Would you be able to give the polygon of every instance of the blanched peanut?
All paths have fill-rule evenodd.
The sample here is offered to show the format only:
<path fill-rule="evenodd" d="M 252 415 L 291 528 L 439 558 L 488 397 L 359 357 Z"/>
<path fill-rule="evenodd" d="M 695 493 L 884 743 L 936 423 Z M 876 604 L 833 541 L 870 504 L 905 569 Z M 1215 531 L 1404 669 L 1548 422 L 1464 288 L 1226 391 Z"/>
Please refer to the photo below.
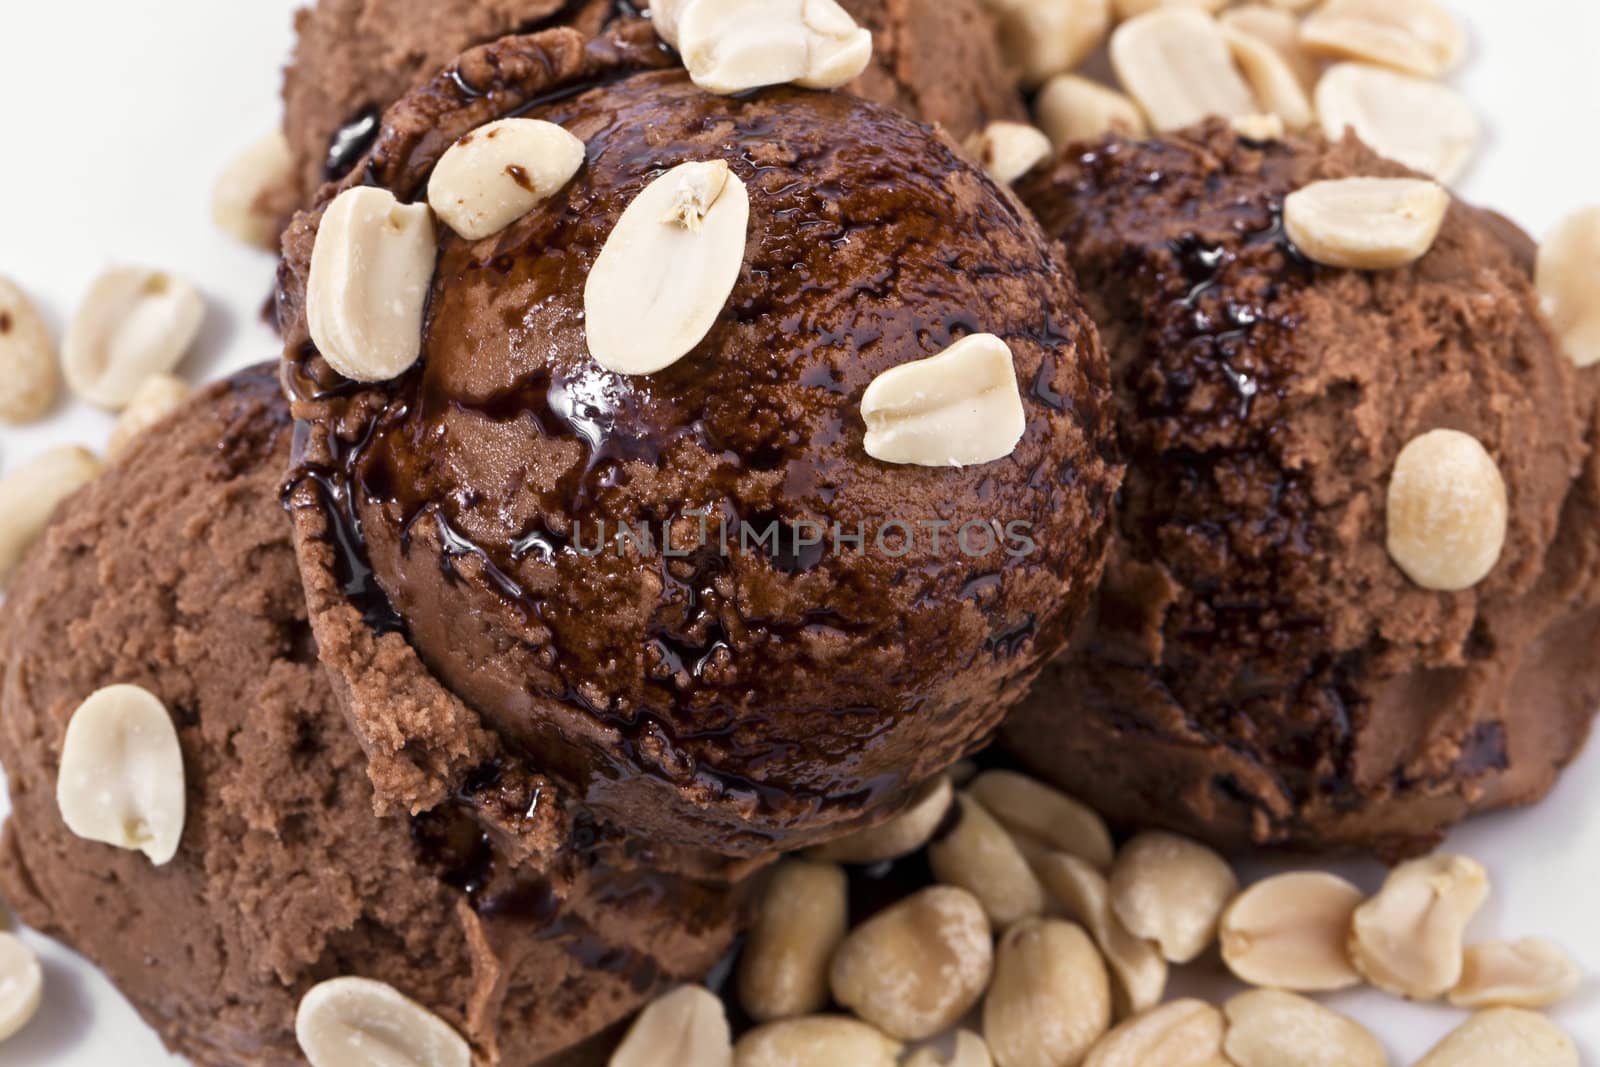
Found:
<path fill-rule="evenodd" d="M 1108 884 L 1104 876 L 1084 860 L 1066 853 L 1043 851 L 1030 854 L 1034 867 L 1052 897 L 1069 916 L 1084 924 L 1103 953 L 1114 977 L 1113 993 L 1118 1016 L 1137 1014 L 1159 1004 L 1164 993 L 1169 971 L 1166 961 L 1153 943 L 1130 934 L 1113 911 Z"/>
<path fill-rule="evenodd" d="M 1296 994 L 1275 990 L 1256 990 L 1232 997 L 1223 1008 L 1229 1025 L 1224 1042 L 1225 1055 L 1238 1067 L 1388 1067 L 1388 1058 L 1380 1042 L 1356 1021 Z"/>
<path fill-rule="evenodd" d="M 1494 1008 L 1474 1015 L 1445 1038 L 1418 1063 L 1417 1067 L 1571 1067 L 1579 1067 L 1579 1055 L 1570 1037 L 1544 1016 L 1517 1008 Z"/>
<path fill-rule="evenodd" d="M 901 858 L 925 846 L 947 814 L 955 798 L 950 776 L 941 775 L 921 788 L 907 807 L 887 822 L 810 849 L 807 854 L 811 859 L 857 865 L 872 864 Z"/>
<path fill-rule="evenodd" d="M 1415 583 L 1425 589 L 1452 593 L 1470 588 L 1488 576 L 1498 562 L 1505 542 L 1509 520 L 1506 486 L 1497 463 L 1474 437 L 1459 431 L 1440 428 L 1412 439 L 1397 457 L 1390 481 L 1387 508 L 1387 549 L 1392 560 Z"/>
<path fill-rule="evenodd" d="M 1440 854 L 1404 864 L 1392 870 L 1380 892 L 1354 912 L 1350 937 L 1351 958 L 1359 971 L 1375 986 L 1393 994 L 1419 1000 L 1437 999 L 1458 984 L 1463 968 L 1463 936 L 1466 925 L 1486 899 L 1490 888 L 1483 867 L 1467 857 Z"/>
<path fill-rule="evenodd" d="M 843 1067 L 895 1067 L 903 1045 L 866 1023 L 840 1015 L 814 1015 L 766 1023 L 748 1032 L 739 1039 L 734 1050 L 734 1067 Z"/>
<path fill-rule="evenodd" d="M 953 829 L 928 847 L 928 857 L 935 877 L 942 883 L 962 887 L 976 896 L 993 926 L 1003 928 L 1020 919 L 1042 914 L 1045 906 L 1045 892 L 1021 851 L 1006 830 L 968 793 L 960 793 L 957 798 L 961 814 Z"/>
<path fill-rule="evenodd" d="M 312 1067 L 371 1067 L 374 1063 L 390 1067 L 470 1067 L 472 1052 L 466 1041 L 442 1019 L 384 983 L 355 976 L 327 980 L 309 990 L 300 1001 L 295 1024 L 297 1040 Z"/>
<path fill-rule="evenodd" d="M 1084 1067 L 1230 1067 L 1222 1052 L 1225 1022 L 1220 1010 L 1204 1002 L 1186 999 L 1172 1001 L 1129 1019 L 1114 1028 L 1101 1039 L 1084 1062 Z"/>
<path fill-rule="evenodd" d="M 1237 878 L 1225 860 L 1214 851 L 1194 841 L 1166 832 L 1145 832 L 1134 837 L 1119 851 L 1108 882 L 1112 908 L 1126 929 L 1136 937 L 1155 942 L 1168 961 L 1186 964 L 1200 955 L 1214 941 L 1221 913 L 1237 891 Z"/>
<path fill-rule="evenodd" d="M 55 403 L 60 389 L 55 347 L 40 313 L 20 288 L 0 276 L 0 421 L 15 423 L 30 422 L 43 416 Z"/>
<path fill-rule="evenodd" d="M 833 956 L 829 980 L 835 1000 L 893 1037 L 919 1041 L 948 1029 L 979 1001 L 991 977 L 993 956 L 989 924 L 977 899 L 964 889 L 936 885 L 909 896 L 852 930 Z"/>
<path fill-rule="evenodd" d="M 990 771 L 979 775 L 968 788 L 971 795 L 1015 837 L 1032 839 L 1042 845 L 1080 857 L 1101 870 L 1108 870 L 1112 865 L 1114 850 L 1110 833 L 1101 817 L 1087 806 L 1059 791 L 1028 776 L 1008 771 Z"/>
<path fill-rule="evenodd" d="M 43 979 L 41 965 L 32 950 L 13 934 L 0 933 L 0 1043 L 19 1032 L 34 1016 L 41 1002 Z"/>
<path fill-rule="evenodd" d="M 1236 977 L 1253 985 L 1299 992 L 1327 992 L 1359 985 L 1362 978 L 1350 961 L 1347 945 L 1354 912 L 1363 902 L 1364 894 L 1346 880 L 1321 872 L 1295 872 L 1265 879 L 1242 892 L 1226 910 L 1219 925 L 1223 959 Z"/>
<path fill-rule="evenodd" d="M 785 860 L 775 868 L 759 906 L 738 964 L 737 983 L 740 1003 L 753 1019 L 762 1021 L 808 1014 L 819 1010 L 827 1004 L 829 960 L 846 934 L 848 923 L 847 877 L 836 865 L 802 860 Z"/>
<path fill-rule="evenodd" d="M 694 1063 L 697 1067 L 732 1067 L 733 1051 L 730 1029 L 722 1002 L 703 986 L 685 985 L 657 998 L 638 1016 L 609 1062 L 609 1067 L 677 1067 Z"/>
<path fill-rule="evenodd" d="M 1109 981 L 1103 961 L 1086 933 L 1075 925 L 1054 920 L 1030 919 L 1015 924 L 1002 936 L 997 950 L 994 978 L 983 1005 L 983 1034 L 998 1067 L 1060 1067 L 1079 1063 L 1106 1030 L 1111 1018 Z"/>
<path fill-rule="evenodd" d="M 1569 955 L 1557 945 L 1545 939 L 1530 938 L 1515 942 L 1490 942 L 1468 947 L 1464 952 L 1462 977 L 1448 998 L 1452 1005 L 1471 1008 L 1501 1007 L 1544 1008 L 1559 1002 L 1572 994 L 1582 981 L 1582 971 Z"/>
<path fill-rule="evenodd" d="M 600 365 L 619 374 L 648 375 L 678 362 L 706 337 L 730 297 L 742 267 L 748 235 L 750 200 L 744 182 L 721 160 L 680 164 L 648 185 L 622 214 L 589 274 L 585 290 L 586 336 L 591 354 Z"/>
<path fill-rule="evenodd" d="M 859 409 L 866 426 L 864 448 L 871 457 L 890 463 L 940 467 L 983 464 L 1006 457 L 1015 449 L 1027 425 L 1011 349 L 1002 338 L 989 334 L 972 334 L 934 356 L 896 366 L 879 374 L 865 390 Z"/>
<path fill-rule="evenodd" d="M 59 504 L 96 477 L 102 468 L 99 460 L 86 450 L 78 447 L 66 446 L 51 450 L 7 472 L 0 479 L 0 589 L 4 586 L 29 546 L 43 534 L 52 515 Z"/>

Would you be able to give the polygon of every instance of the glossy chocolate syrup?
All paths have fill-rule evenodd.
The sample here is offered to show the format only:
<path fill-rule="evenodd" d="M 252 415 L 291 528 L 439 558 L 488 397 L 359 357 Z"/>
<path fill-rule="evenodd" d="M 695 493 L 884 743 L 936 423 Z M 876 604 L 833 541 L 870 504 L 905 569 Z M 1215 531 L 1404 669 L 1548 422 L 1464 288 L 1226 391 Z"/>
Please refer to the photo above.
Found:
<path fill-rule="evenodd" d="M 1286 145 L 1253 145 L 1263 163 L 1258 177 L 1222 173 L 1229 163 L 1196 158 L 1186 143 L 1108 144 L 1087 151 L 1049 181 L 1034 181 L 1024 193 L 1049 229 L 1079 251 L 1078 264 L 1086 290 L 1103 295 L 1109 319 L 1134 324 L 1137 332 L 1113 354 L 1123 446 L 1138 474 L 1124 488 L 1118 513 L 1119 532 L 1136 558 L 1175 560 L 1175 542 L 1226 545 L 1235 515 L 1222 510 L 1217 485 L 1263 485 L 1257 528 L 1247 532 L 1259 557 L 1230 563 L 1236 597 L 1206 601 L 1205 614 L 1185 627 L 1183 649 L 1202 659 L 1145 669 L 1152 687 L 1181 691 L 1213 685 L 1217 700 L 1177 702 L 1195 716 L 1194 728 L 1224 738 L 1248 727 L 1251 703 L 1296 688 L 1318 713 L 1301 721 L 1273 719 L 1274 744 L 1283 766 L 1311 776 L 1330 756 L 1344 760 L 1357 717 L 1366 713 L 1349 680 L 1359 666 L 1349 658 L 1307 655 L 1310 668 L 1301 678 L 1238 674 L 1227 680 L 1204 680 L 1208 656 L 1229 664 L 1232 650 L 1255 645 L 1264 618 L 1272 618 L 1282 644 L 1320 643 L 1318 620 L 1301 619 L 1277 592 L 1279 571 L 1303 567 L 1320 546 L 1307 477 L 1276 460 L 1280 413 L 1301 362 L 1317 356 L 1300 348 L 1287 296 L 1315 281 L 1317 269 L 1289 242 L 1282 225 L 1282 197 L 1295 186 L 1287 175 L 1295 151 Z M 1204 206 L 1187 225 L 1170 207 L 1171 185 L 1210 165 L 1218 168 L 1195 195 Z M 1359 803 L 1351 782 L 1337 777 L 1294 784 Z M 1230 181 L 1230 196 L 1217 194 Z"/>
<path fill-rule="evenodd" d="M 1029 421 L 1023 478 L 1002 469 L 906 473 L 906 483 L 941 481 L 913 509 L 959 501 L 1046 518 L 1105 510 L 1107 493 L 1056 451 L 1101 404 L 1077 359 L 1088 336 L 1081 315 L 1043 300 L 1061 278 L 1048 247 L 1009 199 L 971 189 L 960 202 L 974 230 L 1003 239 L 951 242 L 952 189 L 981 180 L 945 145 L 899 117 L 844 96 L 779 89 L 738 101 L 704 95 L 675 74 L 617 78 L 628 64 L 602 64 L 584 76 L 532 88 L 500 109 L 559 122 L 586 141 L 588 164 L 564 190 L 499 236 L 472 244 L 443 233 L 420 365 L 391 384 L 347 392 L 302 348 L 287 376 L 297 396 L 363 412 L 299 458 L 302 481 L 319 489 L 311 504 L 342 513 L 330 520 L 344 583 L 358 596 L 375 568 L 422 659 L 518 749 L 538 752 L 554 772 L 606 789 L 646 771 L 744 812 L 743 834 L 801 811 L 872 806 L 908 784 L 877 756 L 905 717 L 954 714 L 934 688 L 979 656 L 997 671 L 1023 670 L 1036 648 L 1064 637 L 1059 604 L 1036 611 L 1011 605 L 1017 560 L 927 558 L 862 565 L 785 530 L 775 541 L 730 552 L 717 544 L 717 528 L 830 519 L 862 481 L 860 394 L 878 372 L 985 328 L 1007 335 L 1023 358 Z M 671 164 L 694 158 L 724 158 L 752 192 L 752 236 L 741 281 L 703 348 L 721 359 L 691 358 L 647 379 L 613 375 L 589 359 L 580 310 L 587 275 L 622 206 Z M 364 178 L 412 192 L 426 184 L 425 158 L 451 135 L 383 132 Z M 606 522 L 682 535 L 698 514 L 711 535 L 679 555 L 593 556 Z M 929 679 L 856 679 L 837 651 L 909 641 L 928 648 Z M 989 638 L 946 653 L 945 603 L 962 602 L 989 619 Z M 480 123 L 483 86 L 449 76 L 427 89 L 430 115 L 462 106 Z M 503 634 L 490 672 L 457 646 L 488 617 Z M 757 566 L 794 583 L 818 579 L 801 601 L 750 594 L 778 580 L 751 572 Z M 654 600 L 647 621 L 630 620 L 639 593 Z M 552 726 L 553 705 L 578 716 L 567 729 Z M 895 600 L 905 585 L 926 591 L 907 598 L 912 617 Z M 604 744 L 588 742 L 584 722 L 605 728 Z M 1020 311 L 977 292 L 1020 298 Z M 795 724 L 815 707 L 820 730 Z M 392 626 L 370 603 L 362 614 Z"/>
<path fill-rule="evenodd" d="M 297 461 L 294 471 L 284 490 L 283 503 L 287 510 L 307 506 L 315 507 L 325 515 L 328 541 L 333 551 L 335 575 L 347 600 L 359 611 L 365 624 L 377 635 L 405 632 L 405 624 L 376 579 L 362 543 L 359 517 L 350 502 L 346 481 L 339 466 L 313 468 Z M 295 423 L 294 456 L 300 456 L 309 429 L 305 423 Z"/>
<path fill-rule="evenodd" d="M 373 146 L 381 127 L 381 105 L 369 104 L 361 108 L 330 135 L 324 159 L 323 178 L 327 181 L 338 181 L 346 177 Z M 629 0 L 614 0 L 605 11 L 596 18 L 594 0 L 568 0 L 560 8 L 549 15 L 514 28 L 511 34 L 526 35 L 561 27 L 580 25 L 587 31 L 598 32 L 625 18 L 643 19 L 648 15 Z M 458 68 L 453 68 L 446 73 L 465 99 L 483 96 L 482 90 L 469 84 Z"/>
<path fill-rule="evenodd" d="M 594 6 L 592 0 L 568 0 L 560 9 L 548 16 L 522 24 L 515 32 L 519 34 L 533 34 L 544 30 L 571 25 L 585 10 Z M 647 13 L 630 0 L 612 0 L 596 29 L 606 28 L 620 18 L 636 18 L 647 17 Z"/>
<path fill-rule="evenodd" d="M 418 861 L 446 884 L 462 892 L 485 923 L 485 932 L 510 973 L 516 973 L 519 946 L 552 941 L 587 972 L 614 975 L 640 996 L 660 991 L 668 981 L 689 977 L 675 961 L 658 959 L 640 946 L 623 943 L 617 929 L 605 933 L 607 914 L 630 917 L 620 929 L 647 929 L 653 915 L 695 934 L 725 925 L 744 905 L 748 889 L 661 873 L 640 860 L 633 845 L 580 810 L 574 815 L 566 846 L 545 865 L 507 865 L 489 823 L 509 805 L 530 818 L 547 800 L 545 785 L 518 785 L 497 765 L 488 765 L 469 778 L 457 798 L 411 819 L 411 835 Z"/>
<path fill-rule="evenodd" d="M 607 492 L 627 482 L 631 464 L 663 467 L 687 449 L 712 458 L 709 485 L 724 501 L 738 497 L 740 480 L 752 472 L 782 471 L 790 482 L 827 487 L 849 476 L 846 465 L 812 443 L 846 440 L 856 415 L 844 401 L 822 409 L 808 433 L 766 424 L 741 411 L 713 418 L 705 387 L 728 388 L 728 382 L 699 383 L 695 376 L 668 371 L 647 381 L 615 377 L 583 360 L 545 365 L 543 353 L 512 353 L 531 370 L 504 387 L 473 395 L 447 385 L 448 363 L 433 362 L 401 382 L 398 399 L 409 417 L 380 428 L 374 447 L 353 475 L 363 499 L 391 507 L 403 530 L 430 521 L 446 545 L 445 560 L 471 554 L 484 562 L 485 581 L 524 618 L 542 618 L 561 607 L 529 593 L 513 578 L 520 562 L 531 557 L 545 563 L 574 551 L 564 527 L 606 514 Z M 581 458 L 539 493 L 538 517 L 498 540 L 468 536 L 456 515 L 472 491 L 434 478 L 438 429 L 449 414 L 517 424 L 535 438 L 575 443 Z M 519 250 L 499 246 L 481 259 L 474 248 L 447 246 L 440 266 L 441 292 L 470 289 L 486 276 L 498 285 L 531 289 L 517 312 L 579 293 L 600 236 L 582 226 L 567 225 L 528 236 Z M 862 282 L 827 272 L 828 259 L 815 251 L 850 242 L 849 225 L 814 227 L 803 246 L 774 248 L 764 259 L 776 263 L 806 262 L 803 282 L 774 277 L 737 295 L 729 310 L 739 324 L 764 322 L 774 308 L 797 303 L 808 289 L 849 291 Z M 843 199 L 846 190 L 821 184 L 793 190 L 773 208 L 778 217 L 827 217 L 826 204 Z M 877 337 L 858 331 L 848 336 L 774 337 L 774 344 L 803 347 L 793 360 L 814 375 L 821 366 L 809 358 L 809 348 L 835 345 L 864 346 Z M 798 544 L 791 529 L 770 554 L 776 566 L 791 573 L 809 571 L 821 561 L 822 546 Z M 906 333 L 934 333 L 942 343 L 977 327 L 977 318 L 963 312 L 939 323 L 905 323 Z M 617 155 L 610 140 L 632 147 L 631 122 L 620 121 L 589 140 L 591 159 Z M 738 142 L 760 144 L 779 136 L 765 116 L 739 128 Z M 881 210 L 898 215 L 891 189 L 907 175 L 883 160 Z M 431 336 L 459 336 L 452 309 L 435 305 Z M 726 642 L 713 624 L 690 650 L 699 659 Z M 1041 394 L 1053 409 L 1065 410 L 1069 402 L 1049 388 L 1050 369 L 1040 367 Z M 939 221 L 929 215 L 907 241 L 933 242 Z M 734 514 L 760 527 L 783 517 L 773 512 Z M 781 623 L 751 620 L 752 625 L 781 638 Z M 645 160 L 638 157 L 612 162 L 617 170 L 637 169 Z M 1010 628 L 993 641 L 996 648 L 1009 647 L 1017 632 Z M 898 282 L 891 273 L 868 282 L 891 290 Z M 702 586 L 713 563 L 701 560 L 694 576 Z M 820 158 L 815 166 L 824 172 L 841 169 L 830 158 Z M 507 317 L 504 330 L 518 332 L 521 319 Z M 743 173 L 747 181 L 760 181 L 759 167 Z M 558 122 L 569 117 L 557 106 L 549 116 Z M 673 584 L 665 566 L 658 566 L 664 584 Z"/>
<path fill-rule="evenodd" d="M 378 109 L 369 106 L 350 119 L 331 136 L 323 170 L 324 180 L 337 181 L 348 175 L 371 148 L 380 130 L 381 120 Z"/>

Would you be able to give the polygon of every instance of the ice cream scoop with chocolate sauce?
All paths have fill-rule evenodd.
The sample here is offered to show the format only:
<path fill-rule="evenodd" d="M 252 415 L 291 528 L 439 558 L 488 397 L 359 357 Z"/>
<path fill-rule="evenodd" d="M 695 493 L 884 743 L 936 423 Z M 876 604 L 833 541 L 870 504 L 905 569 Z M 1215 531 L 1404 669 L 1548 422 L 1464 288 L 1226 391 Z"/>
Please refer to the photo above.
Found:
<path fill-rule="evenodd" d="M 292 184 L 275 194 L 275 206 L 283 217 L 308 204 L 324 181 L 342 179 L 370 145 L 384 110 L 407 91 L 426 81 L 467 49 L 503 36 L 565 26 L 592 35 L 615 21 L 648 13 L 648 3 L 625 0 L 322 0 L 297 15 L 297 48 L 284 79 L 284 128 L 294 159 Z M 944 126 L 959 141 L 995 120 L 1026 120 L 1016 81 L 1001 59 L 995 22 L 981 0 L 843 0 L 843 5 L 875 38 L 874 61 L 851 88 L 860 96 L 897 107 L 920 120 Z"/>
<path fill-rule="evenodd" d="M 484 776 L 447 804 L 417 816 L 375 817 L 364 756 L 340 709 L 312 636 L 280 494 L 292 436 L 286 403 L 269 364 L 214 386 L 133 443 L 120 463 L 61 508 L 44 538 L 25 558 L 0 609 L 0 748 L 13 804 L 0 854 L 0 887 L 21 918 L 96 962 L 170 1047 L 203 1067 L 304 1067 L 293 1029 L 299 997 L 323 979 L 354 975 L 388 983 L 442 1017 L 473 1045 L 480 1065 L 576 1067 L 573 1045 L 605 1044 L 604 1034 L 670 984 L 700 979 L 726 951 L 739 925 L 743 889 L 665 876 L 635 862 L 628 841 L 579 810 L 546 779 Z M 79 703 L 98 688 L 119 683 L 140 685 L 173 713 L 184 762 L 187 814 L 180 849 L 169 864 L 74 836 L 62 821 L 55 790 L 66 727 Z"/>
<path fill-rule="evenodd" d="M 1285 197 L 1315 180 L 1408 175 L 1355 140 L 1254 143 L 1217 122 L 1146 143 L 1115 139 L 1074 149 L 1018 189 L 1052 234 L 1064 240 L 1110 354 L 1120 435 L 1130 467 L 1116 512 L 1114 546 L 1096 606 L 1068 654 L 1053 665 L 1004 731 L 1015 757 L 1129 826 L 1160 824 L 1219 843 L 1372 850 L 1390 858 L 1424 850 L 1469 813 L 1538 800 L 1582 745 L 1600 696 L 1600 464 L 1595 456 L 1595 371 L 1577 369 L 1559 352 L 1531 283 L 1531 242 L 1506 219 L 1455 201 L 1431 250 L 1412 266 L 1375 273 L 1313 265 L 1286 238 L 1280 221 Z M 1412 438 L 1439 428 L 1472 434 L 1498 463 L 1509 499 L 1509 526 L 1500 560 L 1481 583 L 1460 592 L 1435 592 L 1414 584 L 1386 553 L 1386 494 L 1397 455 Z"/>
<path fill-rule="evenodd" d="M 380 796 L 400 805 L 428 804 L 490 759 L 546 771 L 580 786 L 598 813 L 655 841 L 730 856 L 768 855 L 878 819 L 921 781 L 984 743 L 1082 612 L 1101 565 L 1106 508 L 1121 471 L 1110 457 L 1104 361 L 1067 269 L 1020 203 L 963 159 L 953 143 L 887 108 L 844 94 L 778 88 L 727 99 L 697 90 L 647 38 L 550 32 L 481 48 L 390 111 L 360 178 L 413 198 L 441 152 L 476 126 L 513 112 L 558 123 L 587 143 L 587 162 L 566 188 L 496 237 L 469 243 L 443 229 L 419 365 L 396 381 L 365 387 L 342 379 L 315 353 L 304 315 L 305 283 L 321 212 L 303 214 L 287 234 L 280 302 L 295 415 L 303 423 L 292 499 L 314 623 L 369 751 Z M 724 159 L 750 191 L 748 242 L 737 282 L 710 334 L 679 363 L 648 377 L 612 374 L 589 356 L 582 312 L 586 276 L 625 206 L 668 167 Z M 861 395 L 877 375 L 982 331 L 1003 337 L 1013 351 L 1027 429 L 1010 456 L 967 468 L 889 465 L 864 453 Z M 827 533 L 822 544 L 740 542 L 776 522 Z M 656 550 L 617 544 L 618 523 L 655 531 Z"/>

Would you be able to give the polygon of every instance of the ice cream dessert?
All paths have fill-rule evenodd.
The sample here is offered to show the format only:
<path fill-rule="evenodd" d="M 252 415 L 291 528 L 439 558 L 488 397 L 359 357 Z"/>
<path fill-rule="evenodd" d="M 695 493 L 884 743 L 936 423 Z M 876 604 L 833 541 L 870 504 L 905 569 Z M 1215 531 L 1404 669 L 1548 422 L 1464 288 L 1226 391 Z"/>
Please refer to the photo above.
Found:
<path fill-rule="evenodd" d="M 708 95 L 670 68 L 643 26 L 591 42 L 567 30 L 504 40 L 472 52 L 389 111 L 359 180 L 410 201 L 451 144 L 506 114 L 555 123 L 584 144 L 582 165 L 559 191 L 494 236 L 469 242 L 441 224 L 417 366 L 394 379 L 365 385 L 346 379 L 316 352 L 306 315 L 307 280 L 325 207 L 301 216 L 287 234 L 279 307 L 295 416 L 304 422 L 291 499 L 317 640 L 344 687 L 382 799 L 403 807 L 433 804 L 488 760 L 543 769 L 574 783 L 604 816 L 653 840 L 733 856 L 771 854 L 873 819 L 928 776 L 984 743 L 1080 614 L 1101 565 L 1104 511 L 1114 488 L 1102 356 L 1069 274 L 1020 205 L 939 136 L 890 109 L 849 95 L 778 88 L 731 97 Z M 610 371 L 590 353 L 585 284 L 625 209 L 668 169 L 721 160 L 749 197 L 744 250 L 704 339 L 668 368 L 640 375 Z M 863 393 L 884 371 L 941 354 L 978 334 L 1004 339 L 1020 438 L 1003 457 L 959 466 L 885 462 L 864 451 Z"/>
<path fill-rule="evenodd" d="M 376 817 L 361 751 L 338 709 L 311 636 L 280 493 L 292 429 L 272 368 L 263 366 L 208 390 L 174 418 L 138 439 L 117 467 L 66 505 L 14 580 L 0 616 L 0 748 L 14 804 L 0 859 L 0 886 L 22 920 L 82 951 L 105 971 L 170 1046 L 201 1065 L 303 1065 L 293 1032 L 297 1001 L 316 982 L 352 974 L 389 983 L 443 1018 L 471 1042 L 484 1064 L 534 1065 L 612 1026 L 674 980 L 698 978 L 723 954 L 735 931 L 738 897 L 722 887 L 666 878 L 636 864 L 617 835 L 579 813 L 545 780 L 482 779 L 467 799 L 418 816 Z M 177 856 L 169 864 L 76 837 L 63 825 L 55 790 L 64 729 L 83 698 L 112 682 L 141 685 L 167 704 L 178 727 L 187 785 L 187 821 Z"/>
<path fill-rule="evenodd" d="M 407 91 L 428 80 L 465 50 L 503 36 L 568 25 L 590 35 L 615 21 L 648 13 L 648 3 L 612 0 L 322 0 L 298 15 L 296 53 L 284 76 L 284 129 L 295 162 L 292 185 L 276 197 L 281 217 L 308 203 L 324 181 L 341 179 L 370 145 L 383 111 Z M 993 20 L 980 0 L 844 0 L 844 7 L 874 34 L 874 61 L 853 87 L 861 96 L 895 106 L 924 121 L 941 124 L 959 141 L 995 120 L 1019 120 L 1025 116 L 1014 78 L 1001 62 Z"/>
<path fill-rule="evenodd" d="M 1004 732 L 1019 760 L 1125 823 L 1166 825 L 1217 842 L 1370 849 L 1391 856 L 1419 851 L 1468 813 L 1537 800 L 1585 739 L 1600 692 L 1593 651 L 1600 636 L 1593 379 L 1559 352 L 1530 283 L 1528 243 L 1505 219 L 1453 202 L 1430 251 L 1412 266 L 1372 272 L 1316 265 L 1284 236 L 1284 198 L 1315 180 L 1406 174 L 1354 141 L 1250 142 L 1216 123 L 1142 144 L 1118 139 L 1079 147 L 1019 190 L 1050 232 L 1065 242 L 1111 357 L 1119 433 L 1129 463 L 1107 575 L 1090 620 Z M 1440 428 L 1475 437 L 1502 474 L 1508 515 L 1503 552 L 1481 582 L 1452 592 L 1421 587 L 1386 552 L 1386 492 L 1403 446 Z"/>

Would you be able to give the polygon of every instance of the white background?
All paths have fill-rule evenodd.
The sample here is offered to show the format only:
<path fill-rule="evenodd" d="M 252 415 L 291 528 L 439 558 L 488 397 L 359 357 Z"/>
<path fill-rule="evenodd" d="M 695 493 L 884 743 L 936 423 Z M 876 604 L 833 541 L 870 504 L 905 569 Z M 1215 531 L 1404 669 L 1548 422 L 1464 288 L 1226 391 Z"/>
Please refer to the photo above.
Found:
<path fill-rule="evenodd" d="M 238 246 L 211 228 L 208 205 L 211 182 L 226 160 L 276 122 L 279 69 L 290 49 L 292 0 L 86 0 L 38 3 L 0 0 L 0 270 L 33 294 L 57 330 L 97 271 L 110 263 L 136 263 L 169 268 L 201 285 L 209 302 L 206 329 L 182 371 L 196 382 L 274 355 L 274 338 L 258 320 L 274 274 L 271 257 Z M 1489 138 L 1461 189 L 1542 234 L 1572 207 L 1600 201 L 1600 80 L 1595 49 L 1600 37 L 1600 6 L 1588 0 L 1454 0 L 1473 30 L 1473 55 L 1457 81 L 1486 118 Z M 1491 870 L 1495 894 L 1474 929 L 1475 937 L 1549 934 L 1573 949 L 1592 974 L 1600 971 L 1600 748 L 1596 745 L 1537 810 L 1485 818 L 1456 834 L 1450 846 L 1481 858 Z M 75 955 L 30 934 L 45 960 L 48 989 L 41 1013 L 20 1036 L 0 1047 L 0 1066 L 92 1067 L 176 1064 L 110 986 Z M 1413 1061 L 1462 1017 L 1450 1009 L 1396 1004 L 1373 993 L 1332 1000 L 1374 1026 L 1400 1065 Z M 73 402 L 36 427 L 0 430 L 0 467 L 7 468 L 58 442 L 102 443 L 110 419 Z M 1556 1016 L 1578 1037 L 1590 1064 L 1600 1063 L 1600 980 L 1593 979 Z M 1376 866 L 1357 865 L 1346 872 L 1371 887 L 1382 877 Z M 1199 988 L 1216 995 L 1225 989 L 1201 980 Z"/>

